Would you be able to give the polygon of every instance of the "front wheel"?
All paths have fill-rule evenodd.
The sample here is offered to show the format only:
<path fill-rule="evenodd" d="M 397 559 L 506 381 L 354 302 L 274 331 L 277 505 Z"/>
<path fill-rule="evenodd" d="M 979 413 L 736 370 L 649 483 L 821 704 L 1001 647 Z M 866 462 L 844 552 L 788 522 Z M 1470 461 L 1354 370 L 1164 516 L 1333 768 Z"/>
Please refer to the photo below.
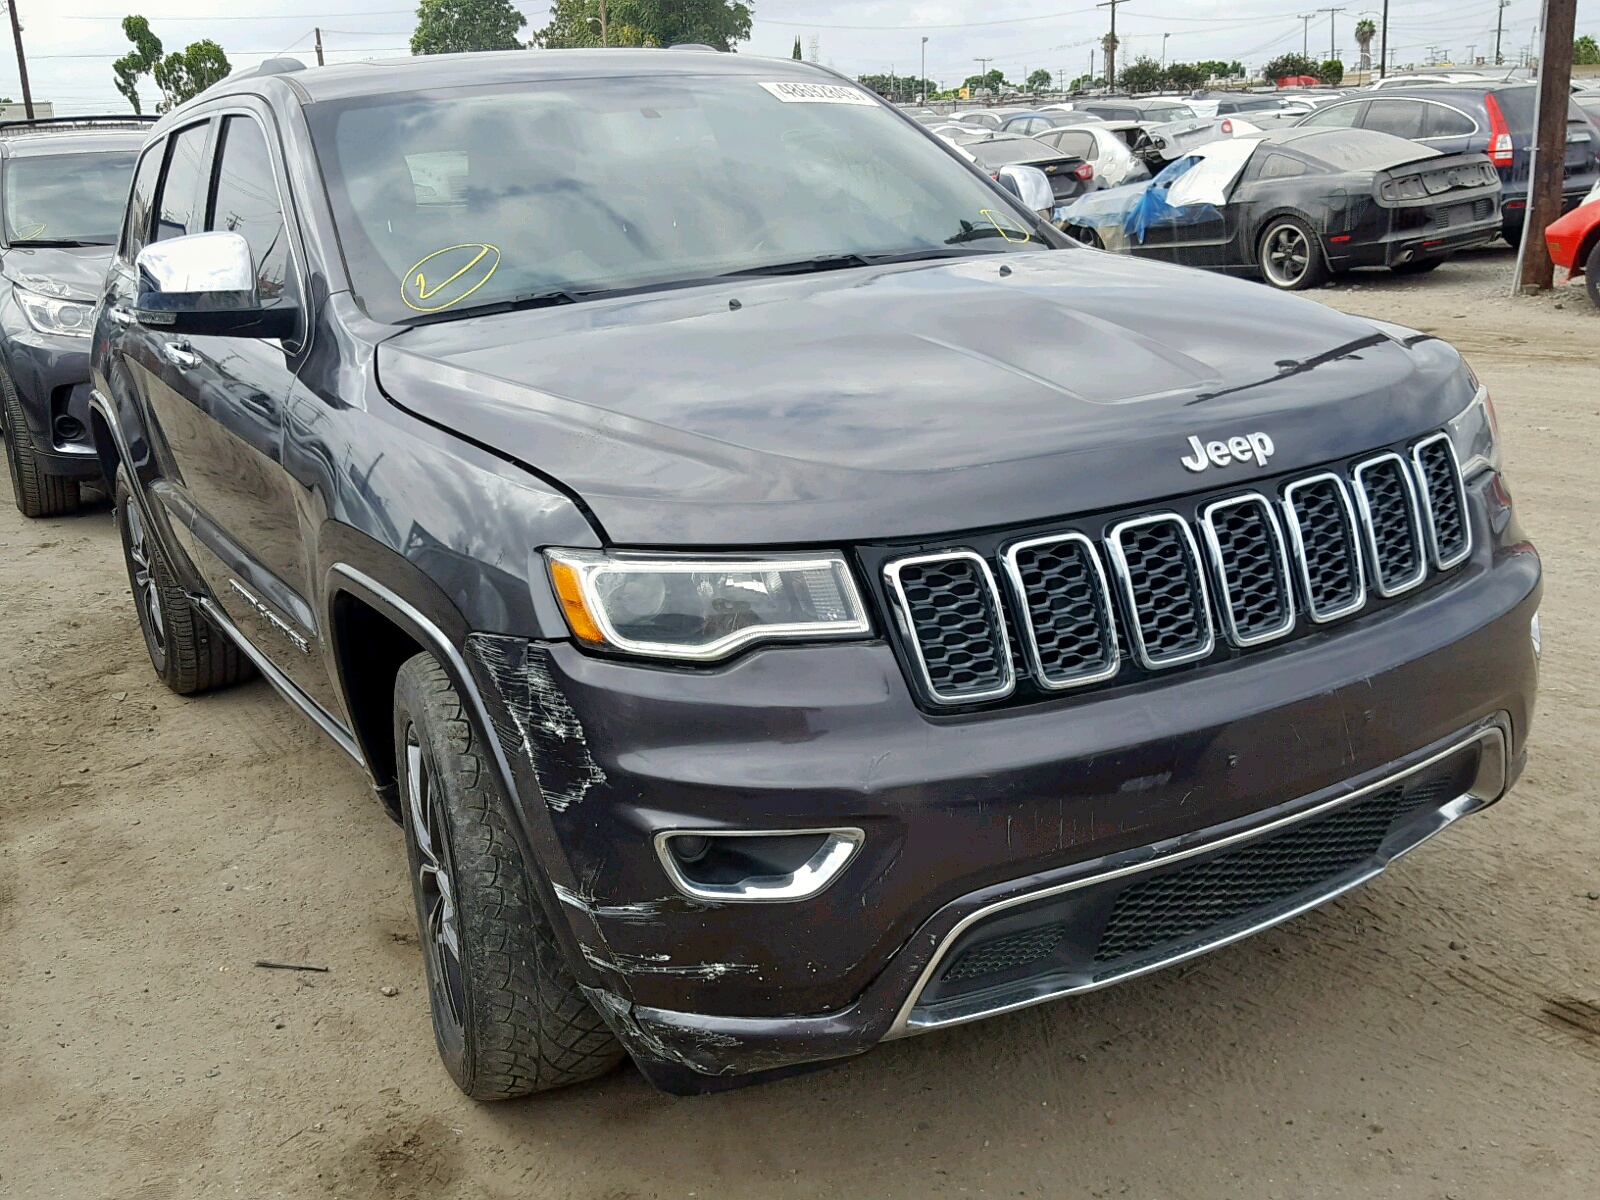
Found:
<path fill-rule="evenodd" d="M 1595 307 L 1600 308 L 1600 241 L 1590 251 L 1585 265 L 1586 287 L 1589 296 Z"/>
<path fill-rule="evenodd" d="M 596 1077 L 616 1067 L 624 1051 L 584 995 L 561 954 L 513 832 L 512 817 L 451 680 L 430 653 L 408 659 L 397 675 L 394 697 L 394 742 L 411 880 L 437 1047 L 446 1067 L 463 1093 L 480 1100 L 510 1099 Z"/>
<path fill-rule="evenodd" d="M 15 501 L 19 510 L 28 518 L 40 518 L 76 513 L 80 506 L 80 486 L 77 480 L 46 473 L 27 429 L 25 415 L 10 376 L 0 369 L 0 398 L 3 402 L 6 433 L 6 457 Z"/>
<path fill-rule="evenodd" d="M 1269 285 L 1282 290 L 1303 290 L 1318 286 L 1328 279 L 1326 260 L 1316 236 L 1304 222 L 1295 217 L 1278 217 L 1268 224 L 1260 239 L 1258 260 L 1263 278 Z"/>
<path fill-rule="evenodd" d="M 154 671 L 173 692 L 188 695 L 236 683 L 252 676 L 255 668 L 225 633 L 215 626 L 181 586 L 136 501 L 125 469 L 118 469 L 115 488 L 115 512 L 137 616 Z"/>

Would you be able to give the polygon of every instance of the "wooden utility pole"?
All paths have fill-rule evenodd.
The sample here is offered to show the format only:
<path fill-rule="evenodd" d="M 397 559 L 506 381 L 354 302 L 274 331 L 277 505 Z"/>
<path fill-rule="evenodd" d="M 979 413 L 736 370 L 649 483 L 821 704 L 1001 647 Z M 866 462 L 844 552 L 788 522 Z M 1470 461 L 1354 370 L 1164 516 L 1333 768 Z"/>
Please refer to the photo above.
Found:
<path fill-rule="evenodd" d="M 1544 291 L 1553 285 L 1554 268 L 1545 239 L 1545 229 L 1561 216 L 1569 109 L 1569 96 L 1577 0 L 1545 0 L 1545 17 L 1542 30 L 1543 44 L 1539 64 L 1539 87 L 1535 161 L 1526 217 L 1520 283 L 1524 290 L 1532 286 Z"/>
<path fill-rule="evenodd" d="M 1389 0 L 1384 0 L 1382 18 L 1382 24 L 1380 50 L 1379 75 L 1380 79 L 1386 77 L 1388 54 L 1388 48 L 1387 44 Z"/>
<path fill-rule="evenodd" d="M 1504 9 L 1509 6 L 1511 0 L 1499 0 L 1497 16 L 1497 24 L 1495 44 L 1495 65 L 1503 65 L 1502 47 L 1503 27 L 1503 17 Z"/>
<path fill-rule="evenodd" d="M 324 58 L 324 54 L 320 27 L 315 28 L 315 50 L 317 62 L 319 66 L 325 65 Z"/>
<path fill-rule="evenodd" d="M 15 0 L 10 0 L 8 6 L 11 26 L 14 38 L 20 81 L 26 116 L 30 120 L 34 119 L 35 113 L 31 93 L 22 39 L 22 33 Z"/>
<path fill-rule="evenodd" d="M 1104 0 L 1096 6 L 1110 9 L 1110 25 L 1109 38 L 1105 43 L 1105 54 L 1106 90 L 1110 92 L 1115 90 L 1115 82 L 1118 44 L 1116 37 L 1116 11 L 1119 4 L 1128 2 L 1128 0 Z"/>

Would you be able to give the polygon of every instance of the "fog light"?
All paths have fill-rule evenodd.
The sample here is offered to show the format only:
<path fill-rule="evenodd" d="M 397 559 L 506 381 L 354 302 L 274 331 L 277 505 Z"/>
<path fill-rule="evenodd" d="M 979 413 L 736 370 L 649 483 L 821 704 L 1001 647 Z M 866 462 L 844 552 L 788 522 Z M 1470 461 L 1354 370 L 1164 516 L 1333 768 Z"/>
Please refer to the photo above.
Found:
<path fill-rule="evenodd" d="M 1530 627 L 1530 635 L 1536 659 L 1540 658 L 1542 654 L 1540 623 L 1539 613 L 1535 613 L 1531 618 Z"/>
<path fill-rule="evenodd" d="M 84 426 L 77 418 L 67 415 L 62 415 L 57 417 L 53 423 L 53 431 L 58 443 L 70 443 L 82 440 L 85 434 Z"/>
<path fill-rule="evenodd" d="M 711 832 L 673 831 L 658 833 L 654 839 L 657 855 L 673 884 L 683 894 L 698 899 L 725 901 L 792 901 L 806 899 L 823 891 L 853 859 L 865 835 L 858 828 L 816 830 Z"/>

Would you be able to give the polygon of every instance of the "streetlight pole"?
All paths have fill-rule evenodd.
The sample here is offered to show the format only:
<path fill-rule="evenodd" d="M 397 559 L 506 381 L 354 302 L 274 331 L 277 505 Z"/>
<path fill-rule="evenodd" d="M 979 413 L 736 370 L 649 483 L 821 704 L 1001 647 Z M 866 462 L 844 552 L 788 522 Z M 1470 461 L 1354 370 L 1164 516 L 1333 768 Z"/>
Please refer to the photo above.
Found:
<path fill-rule="evenodd" d="M 1161 62 L 1163 69 L 1165 66 L 1167 40 L 1171 37 L 1170 33 L 1163 33 L 1163 37 L 1161 58 Z"/>
<path fill-rule="evenodd" d="M 920 103 L 926 104 L 927 99 L 925 65 L 926 61 L 926 46 L 929 40 L 928 36 L 921 36 L 921 58 L 919 70 L 919 87 L 922 98 Z"/>

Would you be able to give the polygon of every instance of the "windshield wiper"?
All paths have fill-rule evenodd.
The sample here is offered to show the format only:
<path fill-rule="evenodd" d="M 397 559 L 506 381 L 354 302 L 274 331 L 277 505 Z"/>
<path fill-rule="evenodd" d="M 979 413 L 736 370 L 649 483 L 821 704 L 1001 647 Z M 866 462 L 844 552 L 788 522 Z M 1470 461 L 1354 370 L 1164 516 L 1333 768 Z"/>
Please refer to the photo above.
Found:
<path fill-rule="evenodd" d="M 1020 230 L 1010 230 L 1012 235 L 1020 233 L 1021 237 L 1008 236 L 1007 232 L 994 225 L 981 226 L 962 221 L 964 227 L 961 232 L 946 240 L 947 245 L 954 246 L 991 238 L 1002 238 L 1009 243 L 1019 242 L 1040 246 L 1049 245 L 1028 231 Z"/>
<path fill-rule="evenodd" d="M 413 324 L 471 316 L 482 316 L 573 304 L 602 293 L 597 292 L 574 292 L 563 289 L 552 289 L 479 304 L 448 307 L 412 320 L 407 323 Z"/>
<path fill-rule="evenodd" d="M 34 247 L 57 248 L 76 248 L 90 246 L 109 246 L 114 243 L 109 240 L 104 241 L 92 240 L 30 238 L 16 240 L 11 243 L 13 248 Z"/>
<path fill-rule="evenodd" d="M 739 269 L 721 274 L 716 278 L 737 278 L 741 277 L 796 274 L 955 257 L 965 257 L 984 252 L 963 249 L 948 244 L 942 247 L 927 247 L 901 252 L 877 253 L 851 253 L 828 255 L 788 262 Z"/>

